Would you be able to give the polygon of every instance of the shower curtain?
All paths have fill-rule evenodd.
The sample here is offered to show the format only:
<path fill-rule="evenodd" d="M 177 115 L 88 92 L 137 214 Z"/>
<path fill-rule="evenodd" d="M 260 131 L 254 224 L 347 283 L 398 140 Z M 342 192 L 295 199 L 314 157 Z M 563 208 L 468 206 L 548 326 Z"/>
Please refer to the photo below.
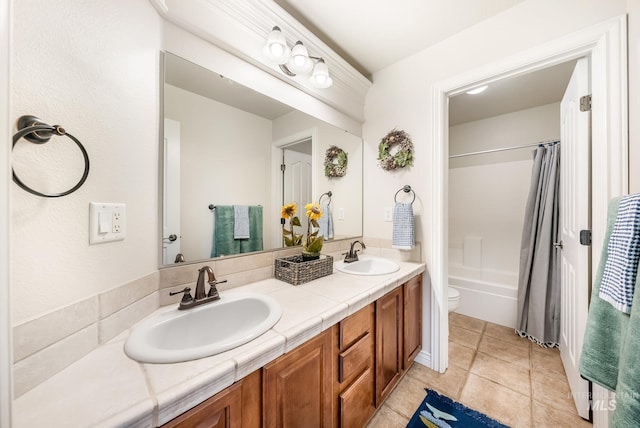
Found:
<path fill-rule="evenodd" d="M 553 244 L 559 242 L 559 193 L 560 171 L 560 145 L 555 143 L 549 146 L 539 146 L 535 152 L 531 183 L 526 207 L 521 246 L 518 291 L 518 318 L 516 331 L 521 337 L 526 337 L 543 347 L 558 347 L 560 336 L 560 252 Z"/>

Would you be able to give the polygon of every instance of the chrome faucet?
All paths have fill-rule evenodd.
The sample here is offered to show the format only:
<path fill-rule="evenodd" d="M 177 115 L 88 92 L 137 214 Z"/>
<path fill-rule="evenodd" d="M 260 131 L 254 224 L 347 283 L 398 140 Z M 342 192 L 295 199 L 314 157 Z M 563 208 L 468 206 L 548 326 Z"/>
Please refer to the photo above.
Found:
<path fill-rule="evenodd" d="M 171 296 L 177 294 L 184 293 L 178 308 L 180 310 L 188 309 L 210 302 L 220 299 L 219 293 L 216 286 L 218 284 L 227 282 L 227 280 L 217 281 L 213 269 L 209 266 L 200 267 L 195 292 L 195 297 L 192 297 L 190 293 L 192 288 L 186 286 L 183 290 L 169 293 Z M 208 275 L 209 291 L 205 294 L 205 278 L 204 280 L 205 271 Z"/>
<path fill-rule="evenodd" d="M 344 262 L 347 263 L 355 262 L 359 260 L 358 257 L 357 252 L 360 250 L 355 250 L 354 248 L 355 244 L 360 244 L 360 245 L 362 249 L 366 249 L 366 247 L 364 243 L 358 240 L 351 242 L 349 252 L 345 253 L 342 254 L 345 255 Z"/>

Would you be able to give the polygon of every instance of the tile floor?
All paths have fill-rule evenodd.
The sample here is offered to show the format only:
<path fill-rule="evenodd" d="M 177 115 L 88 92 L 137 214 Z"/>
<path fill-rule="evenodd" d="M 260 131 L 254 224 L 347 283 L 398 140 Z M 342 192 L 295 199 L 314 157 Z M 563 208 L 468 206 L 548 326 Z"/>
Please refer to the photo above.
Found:
<path fill-rule="evenodd" d="M 512 329 L 452 312 L 449 318 L 450 329 L 449 340 L 449 367 L 443 375 L 418 364 L 414 364 L 370 422 L 367 428 L 400 428 L 405 426 L 425 396 L 424 388 L 429 387 L 489 416 L 511 427 L 588 427 L 592 425 L 578 416 L 573 403 L 558 350 L 542 348 L 516 335 Z"/>

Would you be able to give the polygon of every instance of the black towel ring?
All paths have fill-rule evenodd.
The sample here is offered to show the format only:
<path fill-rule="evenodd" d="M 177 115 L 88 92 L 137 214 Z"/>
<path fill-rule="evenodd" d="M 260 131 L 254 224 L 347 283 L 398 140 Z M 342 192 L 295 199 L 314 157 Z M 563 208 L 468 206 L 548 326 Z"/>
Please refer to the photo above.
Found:
<path fill-rule="evenodd" d="M 17 141 L 24 137 L 26 140 L 35 144 L 43 144 L 49 141 L 52 135 L 67 136 L 78 146 L 82 153 L 85 165 L 83 174 L 79 182 L 69 190 L 63 192 L 51 194 L 46 194 L 33 189 L 23 183 L 12 168 L 13 181 L 24 190 L 37 196 L 52 198 L 60 197 L 68 195 L 76 191 L 83 185 L 87 178 L 89 173 L 90 163 L 87 151 L 78 139 L 65 131 L 61 126 L 57 125 L 52 126 L 45 123 L 35 116 L 21 116 L 18 121 L 18 131 L 13 137 L 12 149 L 16 146 Z"/>
<path fill-rule="evenodd" d="M 412 192 L 413 194 L 413 198 L 410 203 L 411 205 L 415 201 L 415 197 L 416 197 L 415 193 L 411 187 L 412 186 L 406 185 L 405 186 L 397 191 L 394 197 L 394 202 L 398 203 L 397 198 L 398 194 L 402 191 L 404 191 L 406 193 Z"/>
<path fill-rule="evenodd" d="M 329 204 L 331 203 L 332 193 L 332 191 L 329 191 L 324 193 L 319 197 L 318 202 L 318 204 L 321 204 L 322 198 L 325 196 L 327 196 L 329 200 Z"/>

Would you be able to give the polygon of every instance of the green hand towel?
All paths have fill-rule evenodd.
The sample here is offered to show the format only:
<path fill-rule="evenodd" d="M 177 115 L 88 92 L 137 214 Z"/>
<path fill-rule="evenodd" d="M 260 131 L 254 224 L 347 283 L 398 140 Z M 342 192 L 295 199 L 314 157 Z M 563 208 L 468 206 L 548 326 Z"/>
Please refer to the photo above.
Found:
<path fill-rule="evenodd" d="M 248 239 L 240 240 L 240 252 L 243 253 L 259 251 L 263 251 L 263 210 L 262 206 L 249 206 L 249 220 L 250 236 Z"/>
<path fill-rule="evenodd" d="M 610 201 L 608 208 L 607 227 L 601 257 L 592 292 L 583 345 L 579 366 L 579 371 L 583 377 L 614 392 L 617 384 L 620 350 L 623 336 L 622 332 L 626 330 L 627 316 L 602 299 L 598 295 L 608 253 L 607 249 L 617 214 L 620 198 L 615 198 Z"/>
<path fill-rule="evenodd" d="M 233 206 L 225 206 L 219 205 L 215 207 L 214 216 L 214 233 L 211 257 L 227 256 L 240 253 L 240 241 L 234 239 L 234 211 Z"/>
<path fill-rule="evenodd" d="M 611 421 L 613 427 L 625 428 L 637 425 L 640 420 L 640 366 L 637 362 L 640 351 L 640 292 L 634 292 L 631 315 L 626 314 L 616 309 L 609 303 L 599 298 L 598 295 L 605 263 L 608 255 L 607 248 L 617 213 L 620 198 L 613 198 L 608 207 L 607 229 L 601 257 L 593 288 L 579 370 L 584 377 L 616 393 L 616 405 Z M 636 279 L 636 290 L 640 282 L 640 272 Z"/>
<path fill-rule="evenodd" d="M 212 245 L 211 257 L 227 256 L 237 254 L 263 250 L 263 210 L 262 206 L 249 206 L 249 216 L 250 238 L 246 239 L 234 239 L 234 210 L 233 206 L 225 206 L 219 205 L 215 207 L 214 216 L 214 233 Z"/>
<path fill-rule="evenodd" d="M 623 337 L 620 355 L 619 368 L 616 391 L 616 409 L 613 414 L 612 423 L 612 427 L 628 427 L 637 426 L 640 422 L 640 364 L 638 364 L 638 357 L 640 354 L 640 292 L 638 287 L 640 275 L 636 279 L 636 286 L 630 315 L 622 314 L 629 321 L 624 324 L 627 329 L 623 330 Z"/>

